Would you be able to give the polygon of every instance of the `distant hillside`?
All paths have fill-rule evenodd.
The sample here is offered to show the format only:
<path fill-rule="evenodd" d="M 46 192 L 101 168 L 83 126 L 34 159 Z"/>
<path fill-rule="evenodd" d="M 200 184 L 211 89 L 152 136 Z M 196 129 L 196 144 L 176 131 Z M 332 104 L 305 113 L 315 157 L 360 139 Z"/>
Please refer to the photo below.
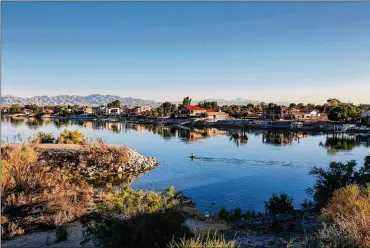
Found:
<path fill-rule="evenodd" d="M 68 95 L 50 96 L 36 96 L 28 98 L 18 97 L 8 95 L 1 97 L 1 104 L 19 104 L 23 105 L 27 104 L 48 105 L 65 105 L 69 104 L 74 105 L 74 104 L 81 105 L 97 105 L 106 104 L 111 102 L 115 100 L 120 100 L 121 104 L 126 105 L 142 106 L 146 105 L 151 106 L 158 106 L 162 103 L 150 100 L 145 100 L 138 98 L 126 97 L 122 97 L 111 95 L 92 94 L 87 96 Z"/>
<path fill-rule="evenodd" d="M 160 106 L 161 102 L 150 100 L 145 100 L 138 98 L 126 97 L 122 97 L 111 95 L 92 94 L 87 96 L 70 95 L 48 96 L 36 96 L 28 98 L 19 97 L 7 95 L 1 97 L 1 103 L 9 105 L 12 104 L 19 104 L 23 105 L 27 104 L 48 105 L 68 105 L 66 104 L 75 105 L 73 104 L 82 105 L 100 105 L 109 103 L 115 100 L 120 100 L 122 105 L 145 106 L 151 106 L 156 107 Z M 246 105 L 250 103 L 257 104 L 262 101 L 254 101 L 248 99 L 238 98 L 230 100 L 220 99 L 204 99 L 207 101 L 217 101 L 219 106 L 228 105 Z M 289 105 L 289 103 L 283 102 L 278 102 L 275 104 L 284 105 Z M 193 100 L 192 103 L 194 105 L 203 100 Z M 176 101 L 175 104 L 181 104 L 181 101 Z"/>

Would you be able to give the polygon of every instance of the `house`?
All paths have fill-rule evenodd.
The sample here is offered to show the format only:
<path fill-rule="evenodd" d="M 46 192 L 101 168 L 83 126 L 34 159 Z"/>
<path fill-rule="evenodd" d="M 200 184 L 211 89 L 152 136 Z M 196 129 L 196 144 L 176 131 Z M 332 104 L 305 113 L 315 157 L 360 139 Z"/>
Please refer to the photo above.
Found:
<path fill-rule="evenodd" d="M 116 107 L 118 108 L 105 108 L 105 114 L 108 115 L 119 115 L 121 112 L 120 108 Z"/>
<path fill-rule="evenodd" d="M 293 109 L 291 112 L 291 116 L 292 114 L 293 119 L 305 120 L 318 119 L 320 117 L 320 113 L 317 112 L 319 111 L 314 110 L 310 110 L 302 108 L 303 109 Z"/>
<path fill-rule="evenodd" d="M 88 106 L 84 108 L 84 113 L 89 114 L 93 114 L 93 108 L 90 106 Z"/>
<path fill-rule="evenodd" d="M 105 110 L 106 108 L 102 106 L 97 106 L 99 107 L 93 107 L 92 109 L 92 113 L 97 116 L 101 116 L 104 115 L 106 110 Z"/>
<path fill-rule="evenodd" d="M 142 107 L 134 106 L 128 106 L 125 110 L 124 114 L 125 112 L 125 114 L 130 116 L 137 115 L 140 113 L 140 108 Z"/>
<path fill-rule="evenodd" d="M 361 119 L 367 120 L 370 121 L 370 110 L 366 111 L 361 114 Z"/>
<path fill-rule="evenodd" d="M 207 113 L 207 110 L 204 108 L 197 106 L 185 105 L 179 108 L 179 116 L 188 116 L 186 117 L 193 116 L 199 116 L 203 113 Z"/>
<path fill-rule="evenodd" d="M 228 119 L 231 117 L 226 113 L 221 111 L 207 110 L 208 118 L 212 120 L 223 120 Z"/>
<path fill-rule="evenodd" d="M 264 109 L 263 113 L 263 117 L 266 119 L 277 120 L 288 119 L 290 115 L 289 109 L 288 107 L 280 106 L 276 106 L 272 107 Z"/>

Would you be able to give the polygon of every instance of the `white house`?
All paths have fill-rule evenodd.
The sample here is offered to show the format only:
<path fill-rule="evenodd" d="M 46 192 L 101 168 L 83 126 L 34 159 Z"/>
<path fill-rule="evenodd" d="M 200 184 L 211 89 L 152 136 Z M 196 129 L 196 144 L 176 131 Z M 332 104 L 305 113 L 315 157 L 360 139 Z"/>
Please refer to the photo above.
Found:
<path fill-rule="evenodd" d="M 104 112 L 108 115 L 119 115 L 121 112 L 120 108 L 106 108 L 105 111 L 107 112 Z"/>
<path fill-rule="evenodd" d="M 370 110 L 363 112 L 361 116 L 361 118 L 365 119 L 369 119 L 370 121 Z"/>

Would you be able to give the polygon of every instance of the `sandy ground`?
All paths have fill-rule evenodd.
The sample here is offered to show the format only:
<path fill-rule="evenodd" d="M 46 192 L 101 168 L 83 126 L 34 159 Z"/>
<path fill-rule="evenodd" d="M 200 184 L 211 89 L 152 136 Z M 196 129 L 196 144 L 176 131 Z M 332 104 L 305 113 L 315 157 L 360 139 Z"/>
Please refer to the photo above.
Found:
<path fill-rule="evenodd" d="M 18 248 L 22 247 L 43 248 L 49 247 L 52 248 L 72 248 L 81 247 L 80 242 L 82 240 L 83 234 L 82 232 L 83 230 L 81 223 L 77 221 L 67 225 L 69 234 L 67 240 L 55 243 L 55 231 L 37 232 L 31 233 L 14 239 L 6 242 L 2 242 L 1 247 L 4 248 Z M 97 248 L 96 246 L 90 243 L 82 246 L 88 248 Z"/>

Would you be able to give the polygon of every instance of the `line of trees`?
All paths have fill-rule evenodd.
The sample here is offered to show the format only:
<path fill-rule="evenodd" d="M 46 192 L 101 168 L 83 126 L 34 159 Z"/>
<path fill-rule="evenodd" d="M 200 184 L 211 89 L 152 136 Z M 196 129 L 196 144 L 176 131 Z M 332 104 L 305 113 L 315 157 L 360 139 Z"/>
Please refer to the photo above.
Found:
<path fill-rule="evenodd" d="M 299 103 L 290 103 L 288 107 L 292 108 L 312 110 L 316 110 L 322 113 L 326 113 L 329 120 L 336 121 L 351 121 L 360 119 L 362 113 L 370 108 L 370 105 L 366 104 L 362 104 L 356 105 L 352 103 L 345 103 L 335 98 L 329 98 L 325 104 L 319 105 L 311 103 L 307 104 Z M 217 101 L 202 101 L 197 103 L 197 106 L 210 110 L 225 112 L 231 116 L 237 118 L 246 118 L 262 112 L 267 108 L 279 106 L 274 103 L 268 103 L 262 102 L 258 104 L 254 104 L 250 103 L 246 105 L 230 105 L 218 106 Z M 26 109 L 30 110 L 34 113 L 40 113 L 44 110 L 51 110 L 56 114 L 62 115 L 73 114 L 79 114 L 83 113 L 84 107 L 76 105 L 66 105 L 44 106 L 42 107 L 35 104 L 30 104 L 23 106 L 16 104 L 12 104 L 8 110 L 11 113 L 21 113 Z M 185 96 L 181 104 L 177 105 L 167 101 L 163 103 L 158 107 L 146 113 L 147 116 L 154 118 L 173 116 L 177 116 L 182 107 L 192 104 L 192 100 L 189 96 Z M 106 106 L 110 108 L 117 108 L 121 107 L 121 103 L 118 99 L 107 104 Z M 5 112 L 5 107 L 2 107 L 2 112 Z"/>

